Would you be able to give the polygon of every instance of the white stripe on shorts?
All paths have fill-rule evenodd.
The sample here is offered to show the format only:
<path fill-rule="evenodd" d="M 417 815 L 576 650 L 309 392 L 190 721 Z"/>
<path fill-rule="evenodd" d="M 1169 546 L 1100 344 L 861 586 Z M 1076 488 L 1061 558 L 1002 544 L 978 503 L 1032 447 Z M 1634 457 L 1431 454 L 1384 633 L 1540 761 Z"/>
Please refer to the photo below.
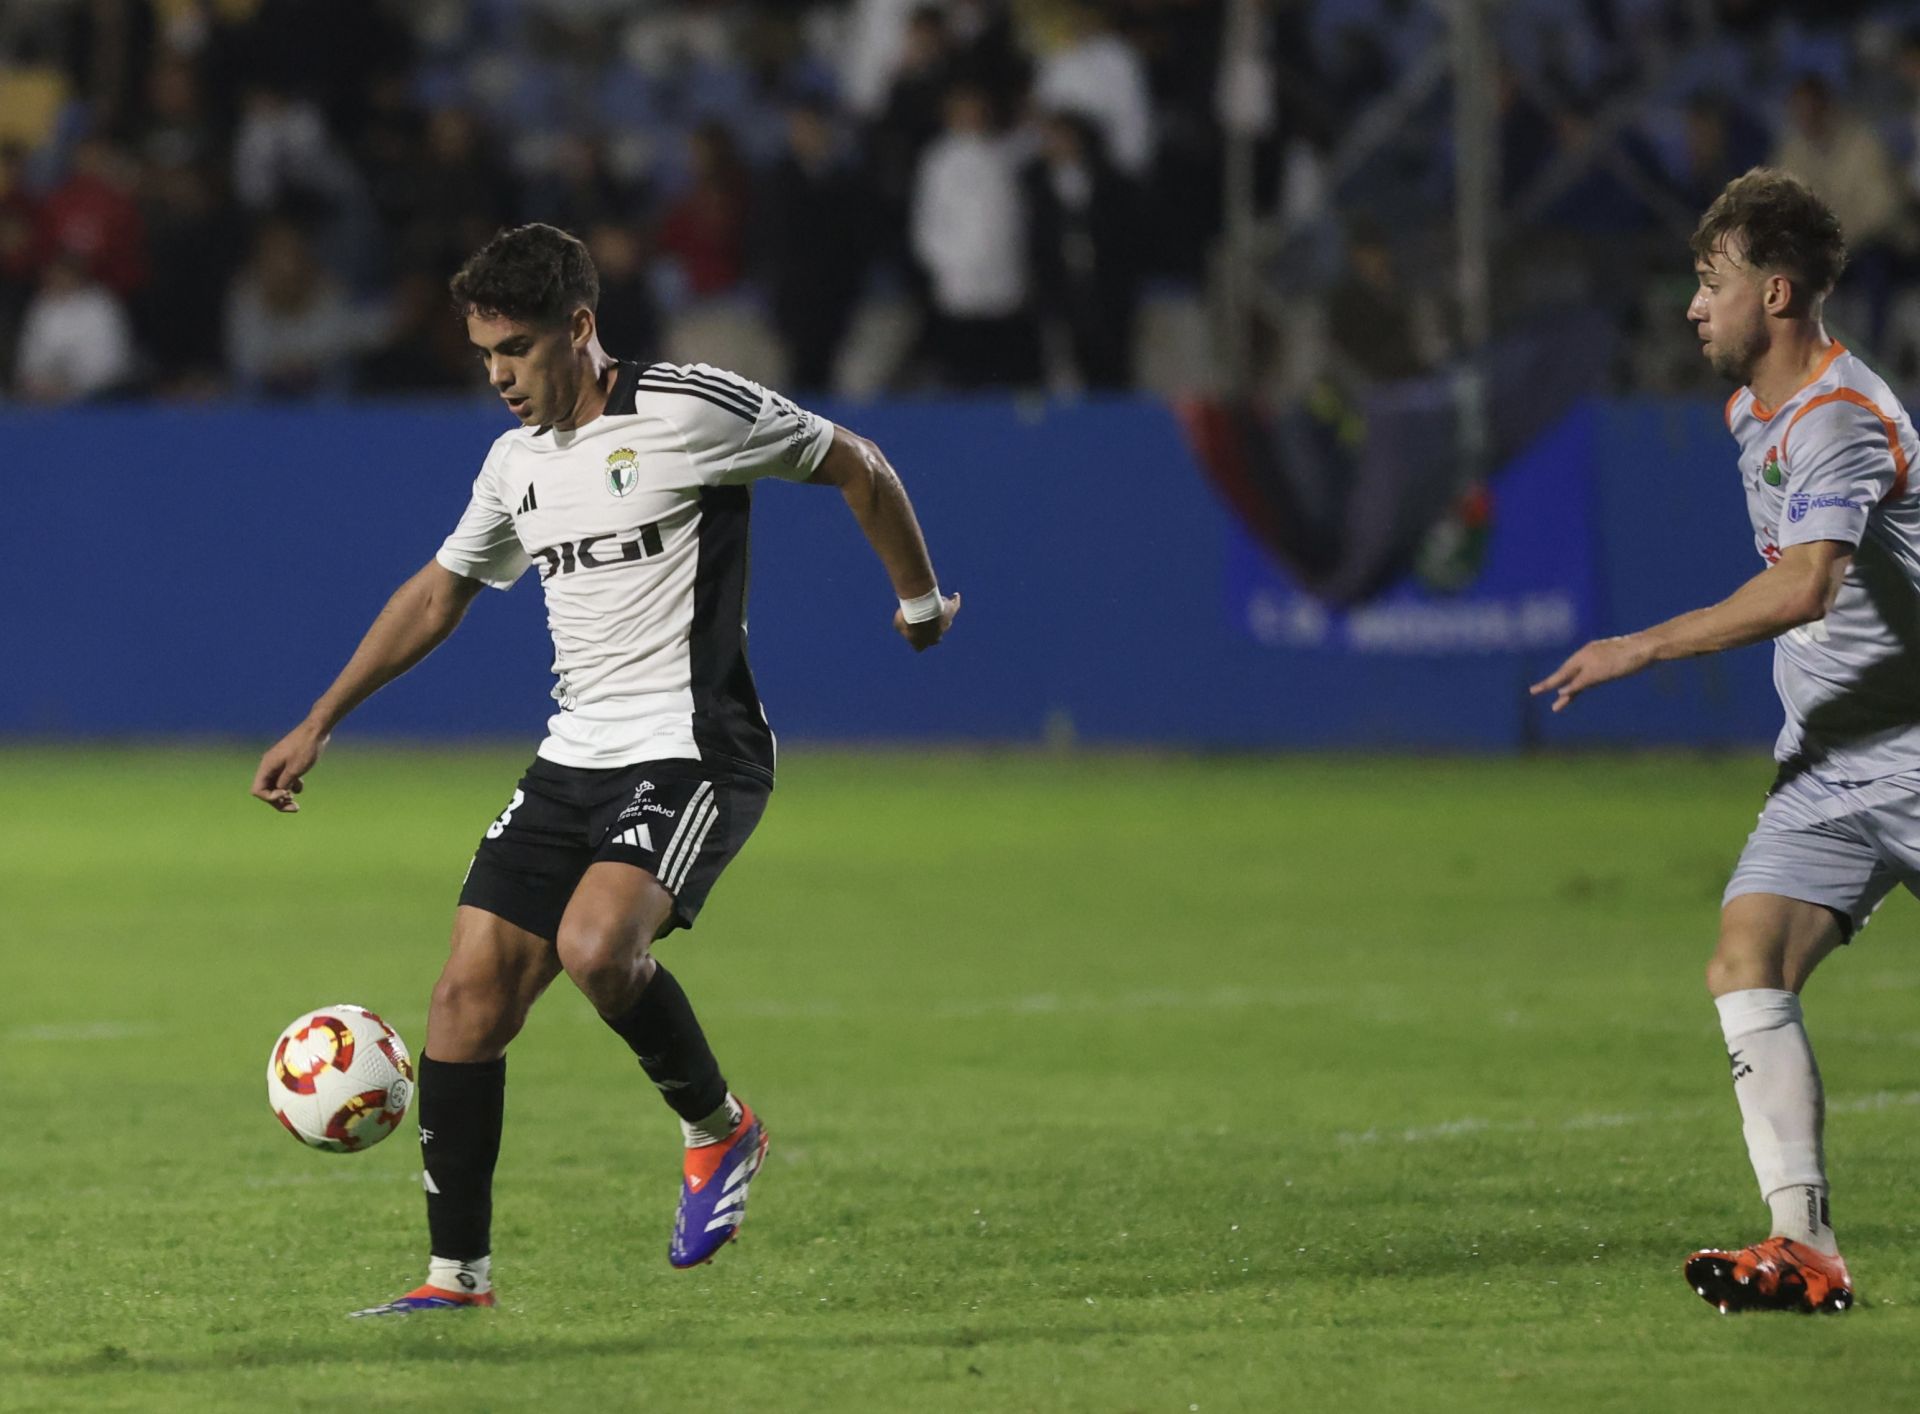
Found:
<path fill-rule="evenodd" d="M 677 894 L 684 884 L 693 864 L 718 818 L 718 806 L 709 800 L 707 807 L 707 816 L 673 873 L 672 881 L 666 883 L 667 890 Z"/>
<path fill-rule="evenodd" d="M 658 876 L 660 882 L 671 890 L 674 886 L 669 881 L 679 869 L 681 861 L 688 852 L 688 847 L 699 833 L 709 813 L 717 809 L 712 797 L 712 784 L 704 781 L 693 795 L 684 811 L 679 827 L 660 858 Z"/>
<path fill-rule="evenodd" d="M 661 872 L 663 876 L 676 852 L 689 832 L 689 827 L 700 813 L 700 807 L 712 790 L 712 783 L 703 781 L 688 800 L 674 833 L 660 856 Z"/>

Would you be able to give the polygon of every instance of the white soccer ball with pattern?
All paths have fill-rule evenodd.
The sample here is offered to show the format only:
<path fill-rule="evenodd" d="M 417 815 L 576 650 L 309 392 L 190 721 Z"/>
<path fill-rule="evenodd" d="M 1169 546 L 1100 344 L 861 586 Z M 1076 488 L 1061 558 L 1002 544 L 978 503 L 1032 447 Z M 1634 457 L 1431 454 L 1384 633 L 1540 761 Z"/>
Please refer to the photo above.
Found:
<path fill-rule="evenodd" d="M 289 1025 L 274 1044 L 267 1067 L 268 1102 L 282 1125 L 304 1144 L 327 1151 L 356 1152 L 370 1147 L 394 1132 L 406 1114 L 414 1091 L 414 1072 L 408 1051 L 398 1034 L 376 1014 L 358 1005 L 340 1004 L 308 1012 Z"/>

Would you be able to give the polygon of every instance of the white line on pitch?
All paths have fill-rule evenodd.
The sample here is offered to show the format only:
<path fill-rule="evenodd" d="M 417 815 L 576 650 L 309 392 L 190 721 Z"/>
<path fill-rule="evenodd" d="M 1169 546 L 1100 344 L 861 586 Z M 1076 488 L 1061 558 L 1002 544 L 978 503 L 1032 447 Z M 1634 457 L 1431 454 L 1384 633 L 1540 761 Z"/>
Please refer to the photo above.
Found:
<path fill-rule="evenodd" d="M 37 1042 L 76 1042 L 116 1040 L 142 1038 L 159 1034 L 162 1029 L 158 1023 L 110 1021 L 96 1021 L 34 1025 L 13 1027 L 0 1034 L 9 1043 Z"/>
<path fill-rule="evenodd" d="M 1537 1134 L 1572 1133 L 1595 1129 L 1631 1127 L 1702 1118 L 1725 1111 L 1738 1114 L 1730 1104 L 1722 1106 L 1696 1106 L 1636 1112 L 1578 1114 L 1547 1122 L 1529 1119 L 1500 1121 L 1470 1117 L 1396 1130 L 1375 1128 L 1362 1131 L 1345 1131 L 1335 1135 L 1336 1142 L 1347 1145 L 1386 1143 L 1421 1144 L 1484 1134 Z M 1893 1092 L 1885 1091 L 1827 1101 L 1828 1114 L 1861 1113 L 1920 1106 L 1920 1091 Z"/>

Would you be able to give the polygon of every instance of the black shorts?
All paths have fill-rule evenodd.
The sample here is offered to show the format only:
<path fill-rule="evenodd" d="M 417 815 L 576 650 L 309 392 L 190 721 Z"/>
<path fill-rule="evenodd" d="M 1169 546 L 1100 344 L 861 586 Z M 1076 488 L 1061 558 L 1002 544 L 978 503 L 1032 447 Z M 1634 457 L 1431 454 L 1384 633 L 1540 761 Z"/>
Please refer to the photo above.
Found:
<path fill-rule="evenodd" d="M 486 910 L 537 936 L 553 940 L 572 893 L 589 866 L 604 859 L 633 864 L 649 872 L 674 898 L 674 908 L 661 933 L 692 926 L 711 887 L 747 840 L 764 811 L 771 789 L 764 781 L 702 760 L 663 760 L 605 769 L 574 768 L 536 758 L 520 781 L 508 805 L 484 833 L 460 893 L 459 903 Z"/>

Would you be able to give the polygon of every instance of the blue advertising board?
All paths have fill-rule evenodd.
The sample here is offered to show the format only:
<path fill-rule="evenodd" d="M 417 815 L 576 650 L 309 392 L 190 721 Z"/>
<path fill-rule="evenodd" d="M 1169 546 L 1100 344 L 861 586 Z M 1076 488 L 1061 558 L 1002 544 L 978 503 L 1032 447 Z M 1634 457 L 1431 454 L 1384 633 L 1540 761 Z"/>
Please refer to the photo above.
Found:
<path fill-rule="evenodd" d="M 1447 589 L 1430 587 L 1415 570 L 1363 604 L 1347 607 L 1326 604 L 1301 584 L 1244 530 L 1233 533 L 1227 561 L 1227 599 L 1230 618 L 1251 640 L 1268 649 L 1335 655 L 1430 658 L 1569 651 L 1596 634 L 1598 604 L 1593 480 L 1594 424 L 1592 409 L 1583 406 L 1501 471 L 1490 488 L 1487 524 L 1476 570 L 1466 582 Z"/>
<path fill-rule="evenodd" d="M 1550 719 L 1524 692 L 1579 637 L 1624 630 L 1721 597 L 1755 568 L 1718 408 L 1689 402 L 1593 403 L 1576 410 L 1494 480 L 1493 537 L 1482 575 L 1454 597 L 1404 585 L 1343 615 L 1311 609 L 1252 546 L 1208 486 L 1168 408 L 1136 398 L 1050 404 L 990 400 L 885 402 L 825 410 L 886 448 L 914 494 L 945 582 L 966 596 L 959 630 L 937 652 L 913 656 L 890 630 L 890 588 L 838 496 L 826 488 L 770 484 L 755 493 L 752 662 L 775 729 L 791 741 L 1106 742 L 1211 749 L 1389 748 L 1503 750 L 1544 742 L 1760 744 L 1778 723 L 1763 649 L 1668 668 L 1584 697 L 1575 711 Z M 264 745 L 297 719 L 345 659 L 391 589 L 427 559 L 455 519 L 501 419 L 497 408 L 454 405 L 0 410 L 0 471 L 11 534 L 0 568 L 0 736 L 19 738 L 225 737 Z M 452 641 L 356 713 L 350 732 L 408 739 L 538 739 L 550 705 L 542 595 L 531 577 L 508 594 L 484 594 Z"/>

